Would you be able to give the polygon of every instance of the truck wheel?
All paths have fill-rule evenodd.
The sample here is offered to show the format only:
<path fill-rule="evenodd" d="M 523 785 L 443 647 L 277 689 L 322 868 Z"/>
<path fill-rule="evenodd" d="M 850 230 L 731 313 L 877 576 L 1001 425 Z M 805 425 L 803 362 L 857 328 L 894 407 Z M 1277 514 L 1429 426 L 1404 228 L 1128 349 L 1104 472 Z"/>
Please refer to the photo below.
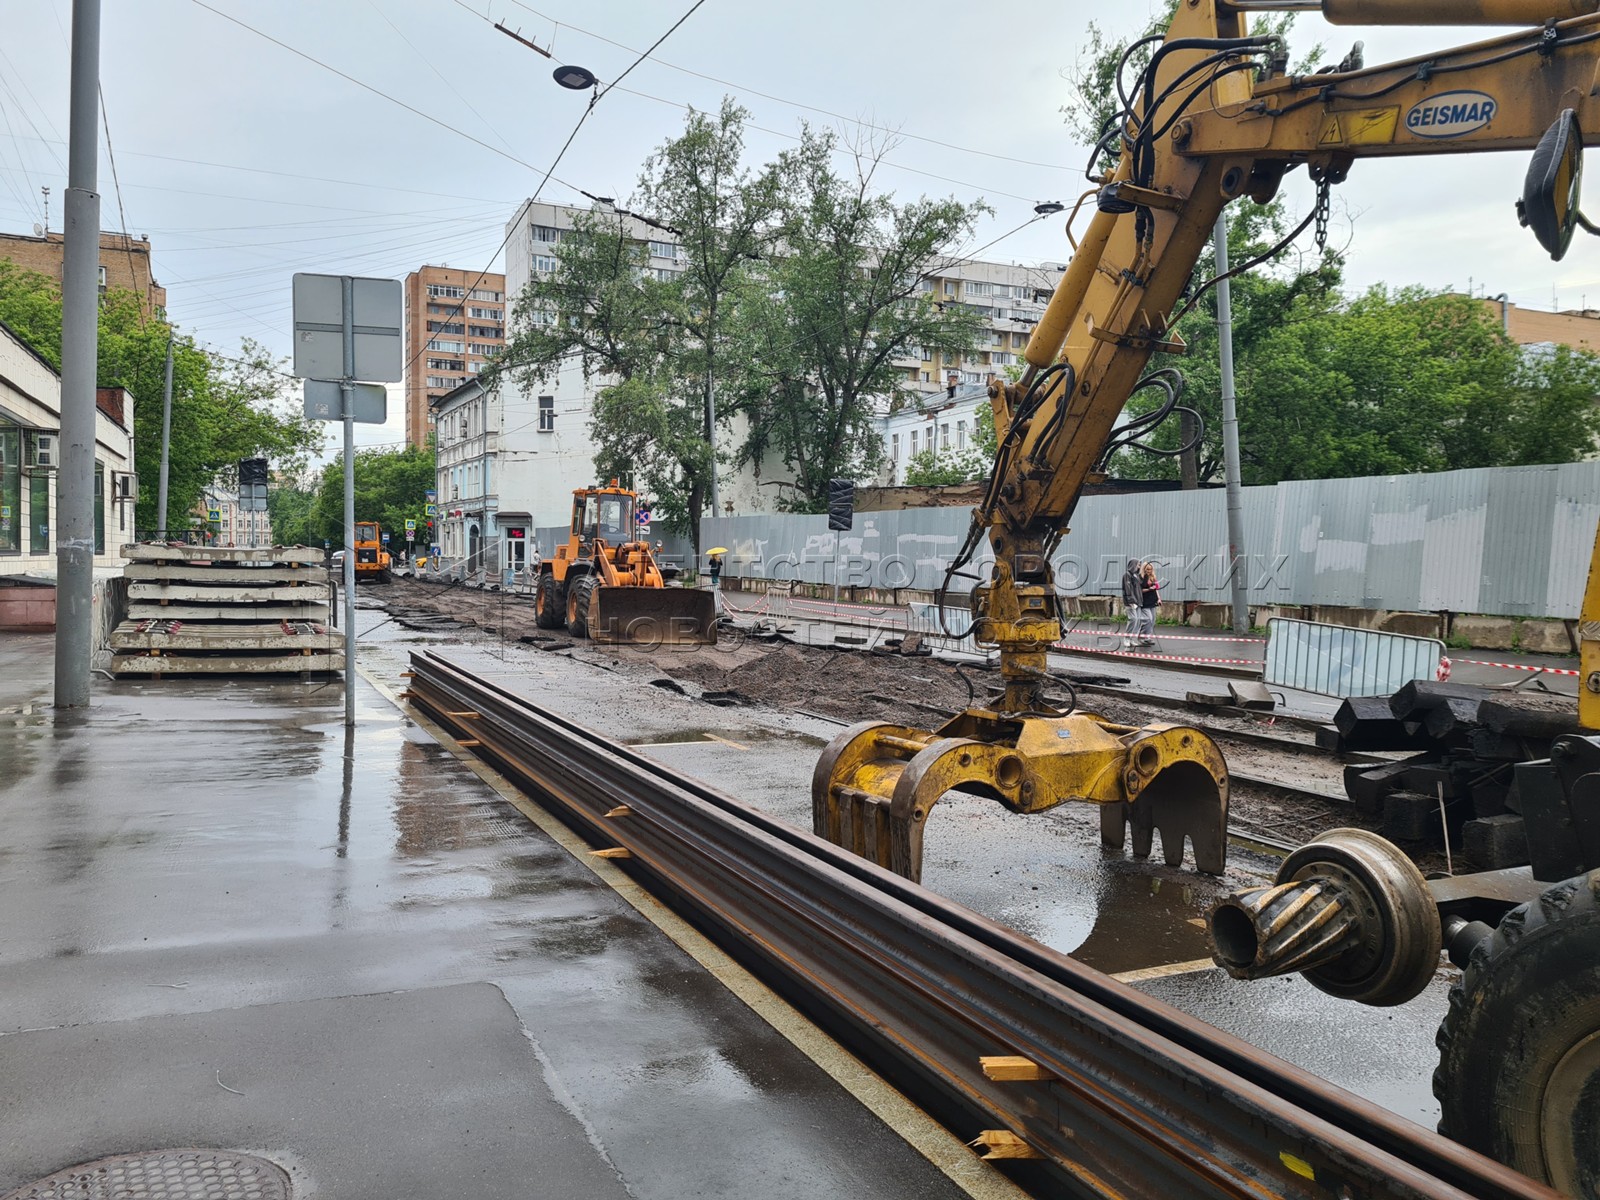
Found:
<path fill-rule="evenodd" d="M 535 597 L 535 622 L 537 627 L 547 629 L 560 629 L 566 624 L 566 587 L 549 572 L 543 572 L 538 578 Z"/>
<path fill-rule="evenodd" d="M 1551 887 L 1538 900 L 1508 912 L 1494 933 L 1475 948 L 1461 982 L 1451 989 L 1448 1011 L 1439 1029 L 1440 1064 L 1433 1077 L 1434 1091 L 1442 1106 L 1440 1132 L 1570 1196 L 1600 1200 L 1600 869 Z"/>
<path fill-rule="evenodd" d="M 567 615 L 569 632 L 576 637 L 589 637 L 589 619 L 593 594 L 598 584 L 598 579 L 592 574 L 579 579 L 569 590 Z"/>

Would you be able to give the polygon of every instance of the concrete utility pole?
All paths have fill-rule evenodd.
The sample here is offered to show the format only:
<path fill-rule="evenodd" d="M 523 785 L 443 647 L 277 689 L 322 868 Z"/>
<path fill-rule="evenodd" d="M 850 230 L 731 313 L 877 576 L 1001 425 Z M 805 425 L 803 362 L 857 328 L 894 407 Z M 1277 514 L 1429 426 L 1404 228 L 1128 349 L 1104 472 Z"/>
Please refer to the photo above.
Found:
<path fill-rule="evenodd" d="M 168 494 L 171 412 L 174 354 L 173 337 L 170 333 L 166 354 L 164 377 L 162 443 L 159 473 L 158 502 L 159 514 L 158 536 L 162 539 L 168 538 Z"/>
<path fill-rule="evenodd" d="M 100 28 L 100 0 L 74 0 L 72 21 L 68 184 L 64 206 L 64 239 L 61 398 L 61 458 L 57 479 L 57 630 L 55 644 L 55 705 L 63 709 L 89 706 L 93 621 L 95 391 L 97 383 L 98 289 L 100 198 L 97 192 L 97 111 Z"/>
<path fill-rule="evenodd" d="M 354 677 L 356 668 L 355 579 L 354 424 L 355 343 L 354 338 L 354 280 L 350 276 L 342 279 L 343 299 L 343 377 L 340 384 L 342 402 L 344 465 L 344 531 L 345 553 L 343 561 L 345 640 L 345 723 L 350 730 L 355 726 L 355 692 Z"/>
<path fill-rule="evenodd" d="M 1237 635 L 1249 630 L 1247 588 L 1248 565 L 1243 536 L 1241 471 L 1233 360 L 1230 281 L 1225 277 L 1228 270 L 1228 232 L 1225 210 L 1218 215 L 1214 228 L 1215 268 L 1218 277 L 1217 296 L 1227 523 L 1230 560 L 1230 584 L 1232 607 L 1232 628 Z"/>

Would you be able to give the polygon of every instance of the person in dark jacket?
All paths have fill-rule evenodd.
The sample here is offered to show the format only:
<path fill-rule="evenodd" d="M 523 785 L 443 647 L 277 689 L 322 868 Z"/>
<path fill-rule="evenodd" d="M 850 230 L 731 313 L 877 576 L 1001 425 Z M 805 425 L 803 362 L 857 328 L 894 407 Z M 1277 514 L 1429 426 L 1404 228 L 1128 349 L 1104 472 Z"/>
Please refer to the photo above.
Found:
<path fill-rule="evenodd" d="M 723 566 L 723 558 L 716 553 L 709 556 L 709 570 L 712 590 L 718 590 L 720 578 Z"/>
<path fill-rule="evenodd" d="M 1137 559 L 1131 558 L 1127 560 L 1125 573 L 1122 578 L 1122 595 L 1127 626 L 1122 645 L 1123 649 L 1132 649 L 1143 632 L 1143 581 L 1140 564 Z"/>

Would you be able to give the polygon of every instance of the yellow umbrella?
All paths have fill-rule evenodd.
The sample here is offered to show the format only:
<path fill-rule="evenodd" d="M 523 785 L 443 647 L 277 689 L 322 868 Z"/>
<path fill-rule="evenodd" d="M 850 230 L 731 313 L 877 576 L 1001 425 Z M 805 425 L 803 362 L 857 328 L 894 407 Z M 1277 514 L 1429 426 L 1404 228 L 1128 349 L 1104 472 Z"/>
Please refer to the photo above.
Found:
<path fill-rule="evenodd" d="M 727 554 L 728 552 L 727 548 L 723 547 L 715 547 L 705 552 L 709 555 L 718 555 Z"/>

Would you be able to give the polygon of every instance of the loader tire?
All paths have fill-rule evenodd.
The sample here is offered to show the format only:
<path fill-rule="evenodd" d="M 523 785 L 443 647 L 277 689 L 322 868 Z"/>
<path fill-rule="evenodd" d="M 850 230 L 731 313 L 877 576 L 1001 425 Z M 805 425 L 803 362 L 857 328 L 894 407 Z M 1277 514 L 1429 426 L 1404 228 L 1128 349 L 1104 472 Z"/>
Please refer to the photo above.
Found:
<path fill-rule="evenodd" d="M 1441 1059 L 1432 1084 L 1442 1107 L 1440 1132 L 1572 1197 L 1600 1200 L 1600 869 L 1551 887 L 1539 899 L 1508 912 L 1493 934 L 1476 947 L 1460 982 L 1451 989 L 1448 1009 L 1437 1036 Z"/>
<path fill-rule="evenodd" d="M 593 575 L 586 575 L 573 584 L 569 592 L 568 617 L 568 628 L 573 637 L 590 637 L 589 622 L 592 598 L 600 581 Z"/>
<path fill-rule="evenodd" d="M 566 625 L 566 587 L 549 572 L 544 572 L 538 578 L 535 597 L 535 622 L 537 627 L 545 629 L 560 629 Z"/>

